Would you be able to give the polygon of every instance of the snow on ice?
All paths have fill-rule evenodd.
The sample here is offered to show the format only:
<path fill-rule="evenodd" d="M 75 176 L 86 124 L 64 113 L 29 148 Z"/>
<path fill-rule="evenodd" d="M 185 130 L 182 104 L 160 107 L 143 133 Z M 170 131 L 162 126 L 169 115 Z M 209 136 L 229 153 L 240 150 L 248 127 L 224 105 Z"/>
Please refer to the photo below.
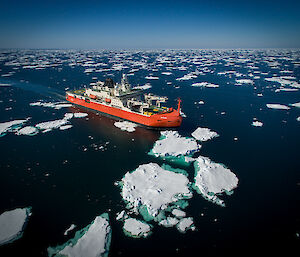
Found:
<path fill-rule="evenodd" d="M 127 172 L 120 183 L 122 190 L 121 194 L 123 199 L 127 204 L 127 209 L 137 214 L 141 214 L 146 221 L 151 220 L 159 221 L 165 219 L 165 211 L 171 211 L 175 208 L 180 208 L 176 204 L 192 197 L 192 193 L 190 189 L 190 183 L 186 175 L 181 173 L 177 173 L 173 171 L 167 170 L 154 163 L 140 165 L 134 172 Z M 183 207 L 185 204 L 181 203 Z"/>
<path fill-rule="evenodd" d="M 238 179 L 234 173 L 232 172 L 222 164 L 212 162 L 209 158 L 205 157 L 199 156 L 194 163 L 195 173 L 195 178 L 194 187 L 198 193 L 199 193 L 205 198 L 221 206 L 225 206 L 224 201 L 219 199 L 217 195 L 224 192 L 228 194 L 235 188 L 236 188 L 238 183 Z"/>
<path fill-rule="evenodd" d="M 137 124 L 131 122 L 125 121 L 118 121 L 120 122 L 115 122 L 114 125 L 124 131 L 130 132 L 134 132 L 135 130 L 135 126 L 136 128 Z"/>
<path fill-rule="evenodd" d="M 105 213 L 96 217 L 92 223 L 81 230 L 76 232 L 75 237 L 64 244 L 60 246 L 54 247 L 48 247 L 48 256 L 82 256 L 89 257 L 108 256 L 110 246 L 111 236 L 111 229 L 109 223 L 109 218 L 107 213 Z"/>
<path fill-rule="evenodd" d="M 124 233 L 131 237 L 138 238 L 145 237 L 149 236 L 151 232 L 152 226 L 142 221 L 132 218 L 129 218 L 125 219 L 123 227 Z"/>
<path fill-rule="evenodd" d="M 216 137 L 220 136 L 215 132 L 211 130 L 208 128 L 203 128 L 199 127 L 191 134 L 196 140 L 203 141 L 201 142 L 207 141 L 215 137 Z"/>
<path fill-rule="evenodd" d="M 271 109 L 287 110 L 291 109 L 289 108 L 291 107 L 285 106 L 287 105 L 277 104 L 266 104 L 267 107 Z"/>
<path fill-rule="evenodd" d="M 0 245 L 10 243 L 22 237 L 23 233 L 23 229 L 24 230 L 28 219 L 31 214 L 31 209 L 30 207 L 28 208 L 19 208 L 9 211 L 3 212 L 0 216 Z"/>

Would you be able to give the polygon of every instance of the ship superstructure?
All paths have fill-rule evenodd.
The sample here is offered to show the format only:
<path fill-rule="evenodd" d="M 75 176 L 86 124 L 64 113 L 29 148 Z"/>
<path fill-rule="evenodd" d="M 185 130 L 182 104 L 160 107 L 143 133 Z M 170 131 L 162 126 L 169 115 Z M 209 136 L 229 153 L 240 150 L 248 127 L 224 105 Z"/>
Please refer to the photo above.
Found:
<path fill-rule="evenodd" d="M 180 100 L 178 100 L 178 105 L 177 110 L 170 108 L 164 107 L 161 105 L 167 101 L 167 97 L 162 97 L 151 94 L 152 93 L 144 94 L 142 89 L 132 89 L 124 73 L 121 80 L 121 83 L 115 83 L 111 78 L 107 78 L 104 82 L 99 81 L 92 83 L 91 87 L 79 90 L 69 91 L 66 94 L 66 100 L 72 103 L 94 110 L 101 112 L 105 114 L 144 125 L 143 126 L 160 128 L 171 127 L 177 127 L 181 125 L 182 119 L 180 112 Z"/>

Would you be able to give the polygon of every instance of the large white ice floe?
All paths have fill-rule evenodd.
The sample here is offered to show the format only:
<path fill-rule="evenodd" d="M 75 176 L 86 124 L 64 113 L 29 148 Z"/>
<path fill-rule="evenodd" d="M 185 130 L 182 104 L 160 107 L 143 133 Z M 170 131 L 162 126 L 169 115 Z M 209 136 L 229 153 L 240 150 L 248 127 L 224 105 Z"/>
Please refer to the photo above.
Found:
<path fill-rule="evenodd" d="M 286 77 L 274 77 L 270 78 L 265 78 L 266 81 L 275 82 L 276 82 L 282 85 L 283 86 L 288 86 L 298 88 L 300 88 L 300 84 L 298 82 L 289 80 L 290 79 L 286 79 Z"/>
<path fill-rule="evenodd" d="M 119 184 L 121 185 L 122 189 L 121 195 L 123 199 L 127 204 L 126 208 L 135 213 L 142 215 L 145 220 L 147 221 L 151 220 L 158 221 L 165 219 L 165 212 L 171 212 L 173 208 L 187 207 L 186 199 L 192 198 L 192 193 L 190 189 L 190 183 L 186 175 L 183 170 L 166 170 L 172 168 L 168 166 L 160 167 L 158 164 L 154 163 L 140 165 L 134 172 L 127 172 Z M 177 173 L 182 172 L 184 173 Z"/>
<path fill-rule="evenodd" d="M 114 125 L 124 131 L 130 132 L 134 132 L 135 130 L 135 126 L 136 128 L 137 124 L 131 122 L 125 121 L 118 121 L 120 122 L 115 122 Z"/>
<path fill-rule="evenodd" d="M 224 193 L 230 194 L 233 189 L 237 187 L 238 183 L 238 179 L 234 173 L 232 172 L 222 164 L 212 162 L 208 157 L 199 156 L 194 163 L 195 172 L 194 187 L 198 193 L 199 193 L 205 198 L 221 206 L 225 206 L 224 201 L 218 198 L 218 194 Z"/>
<path fill-rule="evenodd" d="M 0 216 L 0 245 L 10 243 L 22 237 L 23 233 L 23 229 L 24 230 L 28 219 L 31 214 L 31 208 L 29 207 L 27 208 L 19 208 L 9 211 L 4 212 Z"/>
<path fill-rule="evenodd" d="M 180 136 L 178 132 L 176 131 L 162 131 L 161 133 L 161 137 L 155 143 L 152 149 L 148 154 L 153 155 L 157 157 L 175 157 L 190 156 L 201 148 L 201 144 L 200 146 L 195 139 Z"/>
<path fill-rule="evenodd" d="M 51 247 L 47 248 L 49 256 L 78 256 L 78 257 L 82 256 L 89 257 L 108 256 L 111 238 L 111 229 L 109 223 L 109 218 L 107 213 L 105 213 L 96 217 L 92 223 L 81 230 L 76 232 L 75 237 L 71 239 L 64 244 L 60 246 L 55 247 Z"/>
<path fill-rule="evenodd" d="M 2 123 L 0 123 L 0 137 L 5 135 L 7 131 L 8 132 L 11 132 L 22 127 L 23 123 L 27 122 L 29 118 L 25 119 L 19 120 L 15 120 Z"/>
<path fill-rule="evenodd" d="M 39 133 L 39 130 L 35 127 L 31 126 L 27 126 L 25 127 L 24 127 L 20 129 L 15 133 L 18 135 L 26 135 L 33 136 Z"/>
<path fill-rule="evenodd" d="M 145 237 L 149 236 L 151 232 L 152 226 L 148 224 L 145 222 L 132 218 L 126 218 L 123 225 L 123 230 L 125 234 L 131 237 L 138 238 Z"/>
<path fill-rule="evenodd" d="M 207 141 L 215 137 L 216 137 L 220 136 L 215 132 L 209 129 L 210 128 L 205 128 L 199 127 L 191 134 L 196 140 L 202 141 L 204 141 L 202 142 Z"/>
<path fill-rule="evenodd" d="M 285 106 L 287 105 L 277 104 L 266 104 L 267 107 L 271 109 L 287 110 L 291 109 L 289 108 L 291 107 Z"/>

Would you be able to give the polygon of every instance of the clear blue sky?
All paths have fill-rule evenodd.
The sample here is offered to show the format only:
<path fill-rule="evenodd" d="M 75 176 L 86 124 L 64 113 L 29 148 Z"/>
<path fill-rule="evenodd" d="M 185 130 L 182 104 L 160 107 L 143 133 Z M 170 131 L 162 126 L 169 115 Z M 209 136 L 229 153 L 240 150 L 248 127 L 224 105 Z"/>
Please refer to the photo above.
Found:
<path fill-rule="evenodd" d="M 195 1 L 184 0 L 150 1 L 132 1 L 128 0 L 118 1 L 109 0 L 103 1 L 86 1 L 41 0 L 37 1 L 23 0 L 0 0 L 0 48 L 63 48 L 104 49 L 159 48 L 255 48 L 278 47 L 300 47 L 300 1 L 283 0 L 261 1 L 256 0 L 252 1 L 243 0 L 237 1 L 232 0 L 224 1 L 217 0 Z"/>

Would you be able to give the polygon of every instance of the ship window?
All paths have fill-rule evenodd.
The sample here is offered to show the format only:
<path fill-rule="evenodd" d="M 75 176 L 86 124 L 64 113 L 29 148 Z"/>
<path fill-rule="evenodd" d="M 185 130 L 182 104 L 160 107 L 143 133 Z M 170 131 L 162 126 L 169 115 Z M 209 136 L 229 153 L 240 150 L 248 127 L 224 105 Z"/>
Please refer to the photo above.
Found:
<path fill-rule="evenodd" d="M 85 99 L 85 102 L 89 103 L 91 101 L 89 99 Z"/>

